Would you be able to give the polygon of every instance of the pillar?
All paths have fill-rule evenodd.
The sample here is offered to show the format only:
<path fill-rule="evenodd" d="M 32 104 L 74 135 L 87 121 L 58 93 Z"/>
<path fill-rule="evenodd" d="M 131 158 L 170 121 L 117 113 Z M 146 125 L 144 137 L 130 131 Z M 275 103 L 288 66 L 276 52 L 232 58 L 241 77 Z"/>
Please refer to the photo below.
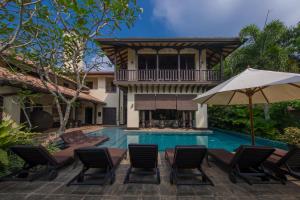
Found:
<path fill-rule="evenodd" d="M 220 54 L 220 79 L 223 80 L 224 76 L 224 60 L 222 52 Z"/>
<path fill-rule="evenodd" d="M 94 103 L 94 124 L 97 124 L 97 105 L 98 104 Z"/>
<path fill-rule="evenodd" d="M 158 49 L 156 52 L 156 80 L 158 80 L 159 70 L 159 60 Z"/>
<path fill-rule="evenodd" d="M 130 91 L 127 95 L 127 128 L 131 129 L 135 129 L 139 128 L 139 111 L 135 110 L 135 103 L 134 96 L 135 94 L 131 92 Z"/>
<path fill-rule="evenodd" d="M 182 116 L 183 124 L 183 128 L 185 128 L 186 122 L 186 120 L 185 111 L 182 111 Z"/>
<path fill-rule="evenodd" d="M 152 112 L 153 111 L 149 110 L 149 126 L 151 129 L 152 125 Z"/>
<path fill-rule="evenodd" d="M 5 96 L 3 99 L 3 116 L 9 117 L 11 119 L 17 123 L 20 123 L 21 109 L 20 104 L 18 102 L 18 96 L 16 95 L 12 95 L 14 96 Z"/>
<path fill-rule="evenodd" d="M 180 58 L 180 51 L 178 48 L 177 54 L 178 58 L 177 63 L 178 61 L 178 80 L 179 82 L 181 78 L 180 75 L 180 61 L 181 63 Z"/>
<path fill-rule="evenodd" d="M 198 104 L 198 109 L 195 113 L 195 128 L 200 129 L 206 129 L 208 128 L 207 113 L 207 105 L 205 104 L 202 105 Z"/>
<path fill-rule="evenodd" d="M 140 111 L 142 115 L 142 128 L 145 128 L 145 111 Z"/>
<path fill-rule="evenodd" d="M 192 111 L 189 111 L 189 127 L 192 128 Z"/>

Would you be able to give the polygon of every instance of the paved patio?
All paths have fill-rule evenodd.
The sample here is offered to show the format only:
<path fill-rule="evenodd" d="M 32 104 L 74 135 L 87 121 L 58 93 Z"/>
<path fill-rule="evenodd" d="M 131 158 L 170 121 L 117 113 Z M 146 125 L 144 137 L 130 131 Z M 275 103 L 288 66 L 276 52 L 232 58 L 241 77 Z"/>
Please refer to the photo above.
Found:
<path fill-rule="evenodd" d="M 140 184 L 130 184 L 124 185 L 123 182 L 126 171 L 128 167 L 128 160 L 124 160 L 118 168 L 116 181 L 113 185 L 99 186 L 73 186 L 67 187 L 66 182 L 72 178 L 79 168 L 73 169 L 72 165 L 60 171 L 59 175 L 54 181 L 50 182 L 40 180 L 32 182 L 0 182 L 0 199 L 5 200 L 38 199 L 36 200 L 48 199 L 63 200 L 61 199 L 76 200 L 86 200 L 103 199 L 107 200 L 132 199 L 149 199 L 154 200 L 158 199 L 165 200 L 181 199 L 188 200 L 204 199 L 207 200 L 218 199 L 235 200 L 240 199 L 244 200 L 249 199 L 262 199 L 266 200 L 271 199 L 276 199 L 293 200 L 300 199 L 300 186 L 288 181 L 287 185 L 275 184 L 261 184 L 251 186 L 241 181 L 237 184 L 233 184 L 228 180 L 227 175 L 214 164 L 209 169 L 205 163 L 204 166 L 207 173 L 213 181 L 216 186 L 178 186 L 170 185 L 169 180 L 169 169 L 164 159 L 159 159 L 162 181 L 160 185 Z M 162 153 L 159 158 L 164 158 Z"/>

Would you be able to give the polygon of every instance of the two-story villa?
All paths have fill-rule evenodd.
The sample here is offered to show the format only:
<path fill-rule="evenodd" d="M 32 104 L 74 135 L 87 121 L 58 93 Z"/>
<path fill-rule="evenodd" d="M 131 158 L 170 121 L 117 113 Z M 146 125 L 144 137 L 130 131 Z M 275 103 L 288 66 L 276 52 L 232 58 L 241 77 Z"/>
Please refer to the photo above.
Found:
<path fill-rule="evenodd" d="M 115 66 L 115 73 L 109 74 L 91 73 L 88 78 L 87 84 L 96 89 L 91 91 L 92 95 L 106 102 L 102 112 L 98 112 L 97 122 L 105 124 L 127 124 L 127 128 L 132 129 L 136 129 L 142 127 L 187 127 L 201 129 L 207 129 L 207 105 L 198 105 L 191 100 L 196 96 L 219 83 L 223 80 L 223 74 L 224 58 L 241 45 L 240 38 L 124 38 L 120 39 L 112 38 L 101 39 L 97 39 L 102 49 L 110 60 Z M 107 94 L 103 95 L 103 90 L 109 90 L 106 88 L 110 88 L 112 94 Z"/>

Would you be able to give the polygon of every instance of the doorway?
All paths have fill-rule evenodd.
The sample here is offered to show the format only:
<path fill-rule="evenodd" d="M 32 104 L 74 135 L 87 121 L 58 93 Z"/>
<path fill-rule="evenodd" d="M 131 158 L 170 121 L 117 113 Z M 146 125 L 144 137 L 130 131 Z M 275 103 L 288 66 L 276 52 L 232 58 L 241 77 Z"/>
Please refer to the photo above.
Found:
<path fill-rule="evenodd" d="M 92 124 L 93 122 L 93 108 L 89 107 L 86 107 L 85 110 L 85 124 Z"/>

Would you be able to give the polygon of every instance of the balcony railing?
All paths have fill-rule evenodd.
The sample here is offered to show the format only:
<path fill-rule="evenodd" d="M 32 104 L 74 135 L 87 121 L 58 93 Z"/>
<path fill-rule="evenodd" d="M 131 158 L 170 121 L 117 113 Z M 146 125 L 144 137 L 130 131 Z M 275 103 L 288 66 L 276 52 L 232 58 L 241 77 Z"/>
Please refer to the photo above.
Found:
<path fill-rule="evenodd" d="M 198 81 L 207 82 L 220 81 L 221 79 L 219 70 L 197 70 L 191 69 L 183 70 L 171 69 L 173 70 L 165 69 L 160 69 L 158 70 L 154 69 L 150 69 L 132 70 L 122 69 L 116 71 L 116 78 L 115 76 L 116 81 L 171 81 L 169 82 L 176 81 Z"/>

